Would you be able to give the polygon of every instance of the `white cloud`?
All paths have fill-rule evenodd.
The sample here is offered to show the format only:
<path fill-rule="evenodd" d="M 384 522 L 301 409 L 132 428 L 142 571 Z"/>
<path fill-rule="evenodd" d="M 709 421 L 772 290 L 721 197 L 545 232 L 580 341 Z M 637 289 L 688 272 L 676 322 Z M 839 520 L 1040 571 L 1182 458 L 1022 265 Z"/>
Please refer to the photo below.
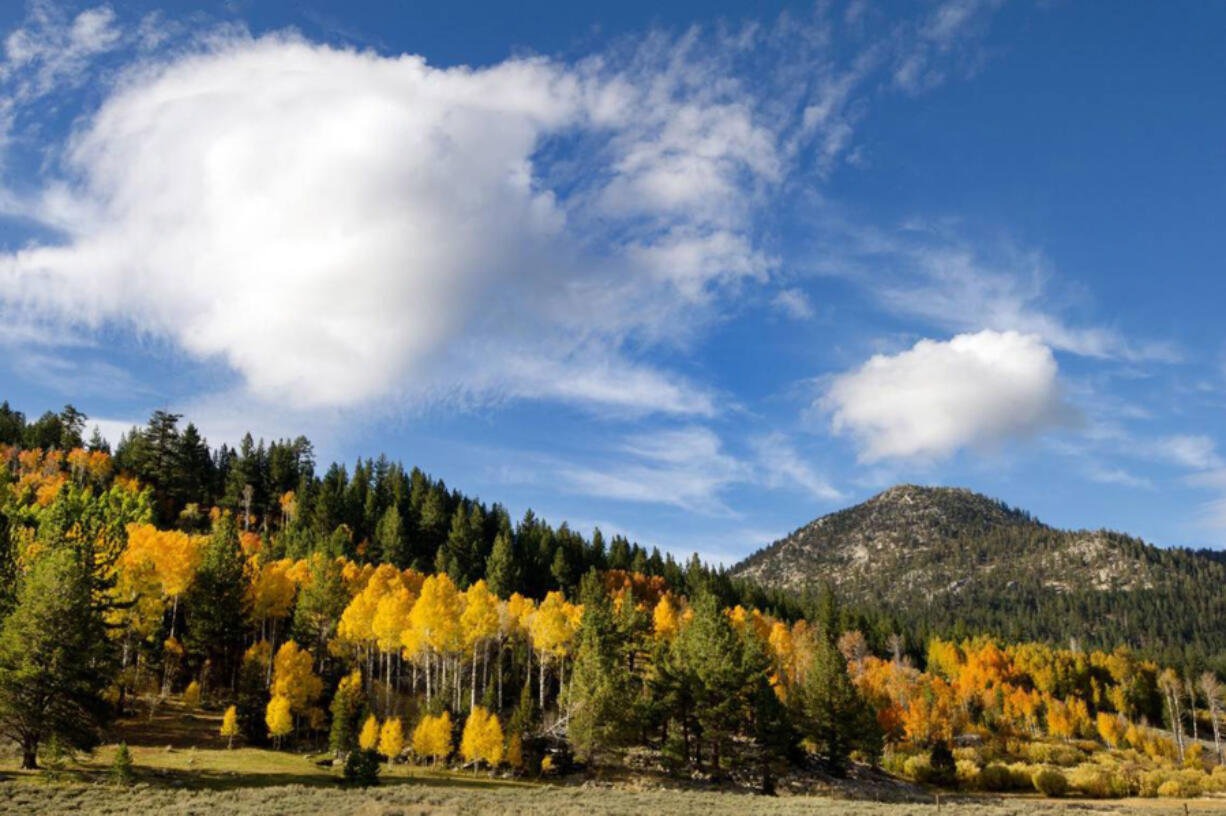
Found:
<path fill-rule="evenodd" d="M 897 314 L 914 317 L 944 329 L 962 332 L 990 329 L 1036 335 L 1054 349 L 1097 359 L 1171 362 L 1180 359 L 1179 351 L 1168 343 L 1140 340 L 1125 335 L 1111 326 L 1075 325 L 1062 316 L 1073 298 L 1069 293 L 1051 291 L 1050 280 L 1054 277 L 1050 262 L 1039 253 L 996 242 L 983 242 L 977 247 L 956 236 L 945 225 L 917 222 L 893 232 L 831 224 L 838 248 L 821 266 L 831 272 L 856 278 L 883 307 Z"/>
<path fill-rule="evenodd" d="M 714 402 L 705 390 L 644 362 L 656 347 L 687 345 L 742 285 L 766 281 L 779 262 L 756 243 L 763 207 L 801 164 L 827 163 L 850 147 L 854 121 L 892 53 L 921 36 L 916 26 L 836 52 L 823 19 L 800 23 L 784 15 L 774 26 L 641 37 L 577 62 L 519 57 L 482 68 L 432 68 L 421 57 L 337 49 L 281 33 L 254 39 L 232 27 L 187 34 L 171 20 L 147 17 L 125 34 L 106 5 L 68 20 L 39 5 L 28 24 L 8 38 L 4 89 L 49 88 L 85 77 L 91 56 L 125 46 L 129 62 L 61 146 L 46 142 L 40 191 L 3 191 L 4 209 L 61 234 L 0 257 L 0 318 L 57 323 L 66 331 L 124 329 L 173 344 L 194 358 L 228 365 L 255 399 L 290 400 L 304 409 L 447 397 L 467 399 L 544 398 L 610 409 L 710 416 Z"/>
<path fill-rule="evenodd" d="M 85 10 L 69 20 L 57 6 L 50 2 L 33 2 L 23 25 L 6 36 L 3 42 L 3 60 L 0 64 L 0 79 L 18 78 L 9 91 L 20 101 L 45 95 L 59 84 L 79 85 L 87 76 L 91 59 L 114 48 L 120 43 L 121 34 L 114 11 L 107 4 Z"/>
<path fill-rule="evenodd" d="M 1056 362 L 1051 350 L 1035 336 L 986 330 L 975 334 L 961 334 L 948 341 L 921 340 L 911 349 L 895 355 L 876 355 L 857 369 L 834 378 L 821 404 L 831 414 L 833 431 L 855 437 L 862 461 L 869 462 L 892 458 L 940 458 L 966 446 L 994 446 L 1010 438 L 1027 437 L 1066 422 L 1070 415 L 1061 393 Z"/>
<path fill-rule="evenodd" d="M 757 465 L 762 475 L 762 481 L 768 488 L 797 488 L 819 499 L 829 501 L 844 498 L 844 494 L 836 488 L 796 451 L 785 435 L 776 432 L 754 441 L 754 446 L 757 457 Z"/>
<path fill-rule="evenodd" d="M 566 489 L 588 495 L 619 500 L 672 505 L 686 510 L 721 515 L 732 514 L 720 498 L 721 492 L 730 485 L 747 480 L 752 472 L 748 465 L 725 451 L 718 436 L 707 427 L 693 426 L 634 435 L 624 440 L 617 453 L 617 457 L 601 467 L 564 467 L 559 474 L 559 483 Z"/>
<path fill-rule="evenodd" d="M 1216 443 L 1210 437 L 1202 435 L 1174 435 L 1157 440 L 1152 446 L 1152 452 L 1160 459 L 1197 471 L 1215 470 L 1223 467 L 1223 463 L 1216 451 Z"/>
<path fill-rule="evenodd" d="M 790 288 L 781 290 L 777 293 L 772 302 L 773 306 L 787 316 L 796 320 L 804 320 L 813 317 L 814 309 L 807 295 L 800 289 Z"/>

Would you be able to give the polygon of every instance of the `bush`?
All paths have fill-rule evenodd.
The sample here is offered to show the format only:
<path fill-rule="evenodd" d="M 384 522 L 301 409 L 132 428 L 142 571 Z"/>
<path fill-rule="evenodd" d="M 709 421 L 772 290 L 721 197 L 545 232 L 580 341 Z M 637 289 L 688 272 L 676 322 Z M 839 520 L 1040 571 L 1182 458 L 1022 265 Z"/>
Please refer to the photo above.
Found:
<path fill-rule="evenodd" d="M 1157 796 L 1165 798 L 1176 798 L 1182 795 L 1181 787 L 1178 781 L 1171 779 L 1161 784 L 1157 789 Z"/>
<path fill-rule="evenodd" d="M 1067 781 L 1072 788 L 1090 798 L 1117 798 L 1127 796 L 1129 792 L 1127 783 L 1110 769 L 1090 764 L 1084 764 L 1076 767 L 1068 774 Z"/>
<path fill-rule="evenodd" d="M 933 784 L 945 786 L 954 786 L 957 781 L 957 765 L 948 744 L 943 742 L 938 742 L 931 751 L 929 759 Z"/>
<path fill-rule="evenodd" d="M 998 763 L 992 763 L 981 769 L 975 779 L 976 786 L 982 790 L 992 792 L 1002 792 L 1012 790 L 1016 788 L 1014 776 L 1010 769 Z M 1029 786 L 1030 782 L 1027 778 L 1025 785 Z"/>
<path fill-rule="evenodd" d="M 120 742 L 116 751 L 112 766 L 112 775 L 116 783 L 123 786 L 130 786 L 134 778 L 133 761 L 130 752 L 125 742 Z"/>
<path fill-rule="evenodd" d="M 1062 772 L 1049 768 L 1042 768 L 1033 775 L 1032 782 L 1036 790 L 1048 797 L 1055 798 L 1063 796 L 1068 788 L 1068 781 Z"/>
<path fill-rule="evenodd" d="M 365 787 L 378 784 L 378 777 L 381 769 L 381 765 L 378 753 L 372 749 L 358 749 L 350 752 L 346 760 L 343 773 L 345 783 Z"/>
<path fill-rule="evenodd" d="M 956 762 L 956 777 L 960 785 L 974 785 L 980 773 L 980 768 L 976 763 L 970 760 L 958 759 Z"/>
<path fill-rule="evenodd" d="M 1157 796 L 1159 788 L 1168 781 L 1170 780 L 1170 773 L 1159 770 L 1145 772 L 1141 775 L 1141 779 L 1139 793 L 1140 796 L 1150 798 Z"/>
<path fill-rule="evenodd" d="M 1049 743 L 1031 743 L 1026 746 L 1024 753 L 1026 758 L 1033 763 L 1071 767 L 1080 763 L 1084 757 L 1083 753 L 1075 747 L 1068 745 Z"/>

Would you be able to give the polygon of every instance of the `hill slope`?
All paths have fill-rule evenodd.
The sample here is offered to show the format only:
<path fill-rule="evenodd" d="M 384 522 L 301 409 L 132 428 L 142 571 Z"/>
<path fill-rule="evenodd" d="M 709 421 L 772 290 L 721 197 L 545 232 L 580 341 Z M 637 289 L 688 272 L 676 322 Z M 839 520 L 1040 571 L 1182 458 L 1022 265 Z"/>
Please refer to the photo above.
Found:
<path fill-rule="evenodd" d="M 936 628 L 985 628 L 1006 635 L 1143 645 L 1196 643 L 1216 652 L 1226 648 L 1226 565 L 1202 553 L 1156 548 L 1132 537 L 1108 531 L 1066 531 L 1047 526 L 1026 513 L 966 489 L 907 485 L 891 488 L 861 504 L 818 518 L 732 567 L 731 575 L 774 589 L 795 590 L 830 584 L 842 599 L 863 607 L 887 608 L 924 620 Z"/>

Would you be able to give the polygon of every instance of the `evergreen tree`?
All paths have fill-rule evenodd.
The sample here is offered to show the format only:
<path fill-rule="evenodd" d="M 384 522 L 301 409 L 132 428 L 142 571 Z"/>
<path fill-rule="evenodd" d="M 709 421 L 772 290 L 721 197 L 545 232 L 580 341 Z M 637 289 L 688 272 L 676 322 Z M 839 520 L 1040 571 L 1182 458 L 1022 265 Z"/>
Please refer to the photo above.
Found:
<path fill-rule="evenodd" d="M 91 581 L 72 549 L 59 544 L 44 551 L 33 563 L 21 582 L 15 609 L 0 626 L 0 730 L 21 746 L 21 768 L 36 768 L 39 744 L 54 738 L 66 746 L 87 751 L 99 742 L 99 730 L 112 711 L 101 695 L 109 680 L 108 640 L 101 617 L 91 599 Z"/>
<path fill-rule="evenodd" d="M 872 712 L 851 682 L 844 657 L 827 637 L 818 634 L 814 639 L 812 660 L 792 700 L 795 722 L 799 723 L 812 744 L 816 753 L 837 772 L 842 772 L 853 749 L 859 748 L 873 755 L 879 753 L 881 736 Z"/>
<path fill-rule="evenodd" d="M 224 515 L 216 524 L 202 555 L 200 567 L 185 599 L 186 643 L 190 652 L 198 657 L 209 661 L 219 681 L 233 687 L 245 630 L 247 606 L 245 560 L 240 546 L 237 524 L 232 516 Z"/>
<path fill-rule="evenodd" d="M 578 644 L 572 676 L 570 714 L 568 735 L 576 751 L 583 760 L 591 762 L 605 749 L 633 733 L 634 722 L 625 715 L 631 708 L 631 678 L 618 648 L 618 627 L 609 598 L 596 571 L 592 569 L 581 581 L 581 598 L 583 605 Z"/>
<path fill-rule="evenodd" d="M 372 561 L 390 563 L 401 569 L 408 567 L 408 548 L 405 539 L 401 514 L 395 505 L 387 507 L 376 527 L 374 552 L 372 556 Z"/>
<path fill-rule="evenodd" d="M 520 580 L 518 564 L 515 556 L 513 541 L 509 532 L 501 532 L 495 538 L 493 548 L 485 566 L 486 581 L 491 591 L 497 596 L 505 599 L 520 588 Z"/>

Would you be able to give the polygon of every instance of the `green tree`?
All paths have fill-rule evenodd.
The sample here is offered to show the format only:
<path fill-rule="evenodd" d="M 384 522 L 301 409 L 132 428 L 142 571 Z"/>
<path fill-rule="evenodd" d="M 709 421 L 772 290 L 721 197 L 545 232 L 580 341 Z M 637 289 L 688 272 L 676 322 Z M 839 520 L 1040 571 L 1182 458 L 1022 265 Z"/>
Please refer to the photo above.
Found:
<path fill-rule="evenodd" d="M 584 761 L 591 762 L 606 748 L 620 741 L 633 732 L 634 722 L 625 715 L 632 707 L 630 674 L 619 648 L 619 631 L 610 601 L 597 573 L 592 569 L 582 578 L 580 595 L 583 608 L 571 685 L 570 719 L 568 725 L 568 735 L 578 754 Z"/>
<path fill-rule="evenodd" d="M 812 743 L 817 754 L 837 772 L 843 771 L 852 750 L 859 749 L 875 757 L 880 753 L 881 734 L 871 710 L 852 684 L 844 657 L 827 637 L 819 633 L 815 638 L 812 658 L 802 682 L 795 690 L 792 701 L 798 723 Z"/>
<path fill-rule="evenodd" d="M 400 512 L 396 506 L 392 505 L 388 507 L 379 520 L 375 532 L 375 545 L 376 551 L 372 560 L 390 563 L 402 569 L 408 565 L 408 549 L 404 534 L 404 528 Z"/>
<path fill-rule="evenodd" d="M 515 557 L 513 541 L 509 532 L 500 532 L 496 537 L 489 557 L 486 562 L 485 573 L 487 583 L 491 591 L 500 598 L 506 599 L 519 588 L 520 580 L 518 564 Z"/>
<path fill-rule="evenodd" d="M 246 626 L 247 598 L 246 562 L 240 546 L 237 525 L 232 516 L 225 515 L 217 522 L 202 555 L 200 567 L 185 600 L 186 644 L 190 652 L 199 658 L 206 659 L 223 680 L 231 680 L 242 648 Z"/>
<path fill-rule="evenodd" d="M 36 768 L 39 744 L 53 738 L 72 748 L 91 749 L 99 742 L 99 730 L 112 711 L 101 695 L 110 674 L 109 645 L 99 611 L 91 601 L 91 581 L 72 550 L 62 545 L 49 547 L 32 565 L 21 583 L 16 607 L 0 627 L 0 731 L 20 745 L 22 768 Z"/>

